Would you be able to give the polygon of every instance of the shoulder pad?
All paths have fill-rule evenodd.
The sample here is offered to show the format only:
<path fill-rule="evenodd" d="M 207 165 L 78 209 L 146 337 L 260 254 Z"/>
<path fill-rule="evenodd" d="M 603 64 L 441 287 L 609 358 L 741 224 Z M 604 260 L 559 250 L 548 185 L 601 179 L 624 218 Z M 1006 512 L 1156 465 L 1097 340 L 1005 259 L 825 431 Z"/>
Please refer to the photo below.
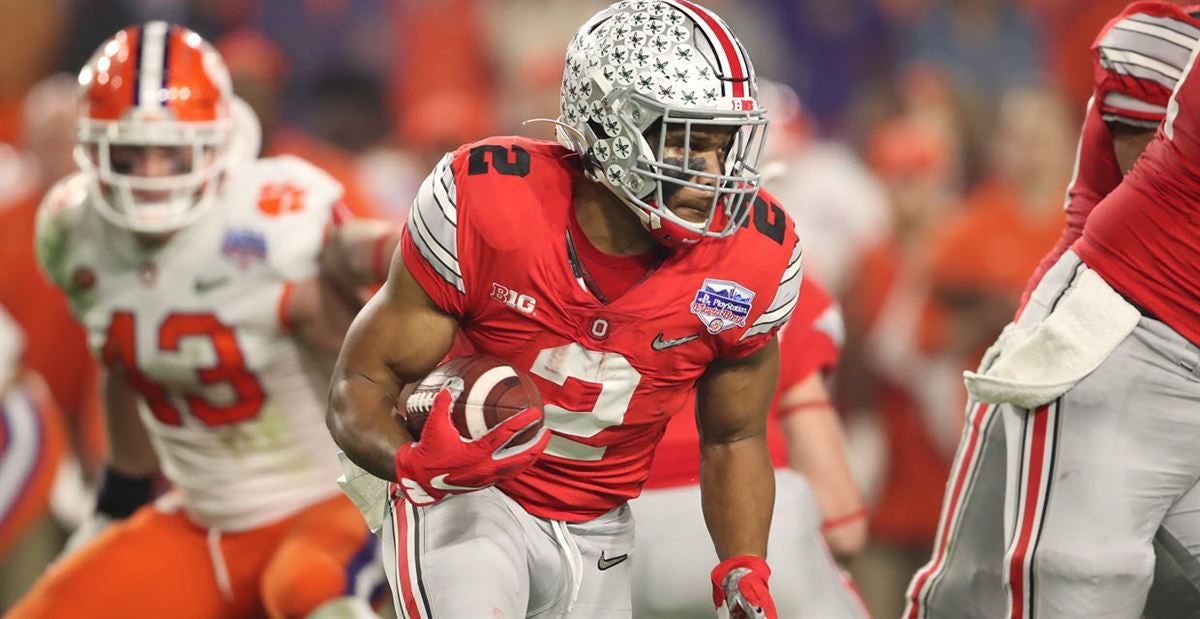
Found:
<path fill-rule="evenodd" d="M 315 211 L 322 217 L 341 201 L 343 192 L 341 184 L 323 170 L 298 157 L 287 155 L 256 160 L 247 170 L 235 173 L 233 180 L 237 192 L 245 192 L 258 215 L 269 218 L 285 215 L 301 214 L 307 211 Z"/>
<path fill-rule="evenodd" d="M 298 157 L 282 156 L 260 159 L 235 175 L 224 197 L 228 200 L 230 233 L 242 233 L 263 236 L 269 262 L 289 280 L 303 279 L 315 272 L 317 256 L 322 246 L 326 229 L 342 199 L 342 186 L 323 170 Z"/>
<path fill-rule="evenodd" d="M 67 284 L 67 275 L 64 271 L 65 264 L 73 232 L 77 229 L 85 215 L 89 198 L 88 178 L 79 172 L 57 182 L 47 193 L 38 209 L 35 236 L 35 244 L 38 261 L 48 278 L 60 288 Z"/>
<path fill-rule="evenodd" d="M 1178 81 L 1187 69 L 1192 50 L 1200 37 L 1200 20 L 1181 7 L 1163 2 L 1134 2 L 1103 28 L 1092 46 L 1096 75 L 1097 102 L 1106 120 L 1116 120 L 1155 127 L 1165 114 L 1167 102 Z"/>
<path fill-rule="evenodd" d="M 737 254 L 747 261 L 745 268 L 750 272 L 758 271 L 762 290 L 772 299 L 752 325 L 747 328 L 741 338 L 745 339 L 777 329 L 789 319 L 797 304 L 802 278 L 802 247 L 793 221 L 786 211 L 770 193 L 763 189 L 755 199 L 746 227 L 733 237 L 738 240 Z"/>
<path fill-rule="evenodd" d="M 527 236 L 512 233 L 516 230 L 529 230 L 530 224 L 547 221 L 546 212 L 563 208 L 571 202 L 573 179 L 579 172 L 574 154 L 556 143 L 511 136 L 491 138 L 463 146 L 453 154 L 453 174 L 456 185 L 460 224 L 465 224 L 489 245 L 502 250 L 525 242 Z"/>

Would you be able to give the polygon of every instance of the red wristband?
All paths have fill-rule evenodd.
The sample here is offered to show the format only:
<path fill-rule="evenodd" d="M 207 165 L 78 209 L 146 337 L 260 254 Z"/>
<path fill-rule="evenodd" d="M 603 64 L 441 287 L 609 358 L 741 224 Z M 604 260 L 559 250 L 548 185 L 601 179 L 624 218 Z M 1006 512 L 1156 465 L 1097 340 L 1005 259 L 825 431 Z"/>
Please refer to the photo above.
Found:
<path fill-rule="evenodd" d="M 866 507 L 860 507 L 858 510 L 844 515 L 828 519 L 822 522 L 820 529 L 823 533 L 833 530 L 865 518 L 868 514 Z"/>
<path fill-rule="evenodd" d="M 834 408 L 831 401 L 827 399 L 821 399 L 819 400 L 812 400 L 801 402 L 796 404 L 783 407 L 782 417 L 786 417 L 792 415 L 815 410 L 821 410 Z"/>

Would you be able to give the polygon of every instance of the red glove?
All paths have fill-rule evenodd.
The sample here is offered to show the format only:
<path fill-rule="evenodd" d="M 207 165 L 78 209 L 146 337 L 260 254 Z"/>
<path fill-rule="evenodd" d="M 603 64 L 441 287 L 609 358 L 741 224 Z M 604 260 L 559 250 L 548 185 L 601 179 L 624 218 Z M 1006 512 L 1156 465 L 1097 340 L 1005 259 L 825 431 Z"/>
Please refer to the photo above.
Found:
<path fill-rule="evenodd" d="M 551 436 L 547 428 L 540 429 L 535 438 L 520 445 L 507 445 L 513 437 L 542 420 L 543 414 L 540 408 L 529 408 L 507 419 L 476 440 L 463 438 L 449 419 L 453 396 L 450 390 L 444 388 L 436 395 L 419 440 L 401 447 L 396 454 L 396 472 L 400 489 L 410 503 L 420 506 L 434 504 L 446 495 L 475 491 L 514 477 L 534 462 L 543 451 Z"/>
<path fill-rule="evenodd" d="M 768 581 L 771 571 L 765 560 L 759 557 L 750 555 L 742 555 L 726 559 L 713 569 L 711 576 L 713 587 L 713 602 L 718 611 L 723 605 L 727 608 L 732 619 L 777 619 L 777 612 L 768 588 Z"/>

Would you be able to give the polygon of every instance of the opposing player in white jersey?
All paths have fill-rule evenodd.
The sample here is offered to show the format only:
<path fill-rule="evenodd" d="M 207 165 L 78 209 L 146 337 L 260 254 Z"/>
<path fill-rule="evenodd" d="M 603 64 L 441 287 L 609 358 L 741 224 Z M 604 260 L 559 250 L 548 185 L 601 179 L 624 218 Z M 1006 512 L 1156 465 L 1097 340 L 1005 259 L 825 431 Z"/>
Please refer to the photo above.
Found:
<path fill-rule="evenodd" d="M 39 260 L 50 279 L 65 292 L 106 372 L 104 397 L 111 452 L 92 528 L 104 531 L 58 563 L 11 613 L 10 617 L 302 617 L 340 605 L 352 606 L 361 566 L 369 564 L 374 544 L 353 505 L 338 492 L 336 450 L 323 424 L 327 378 L 308 353 L 337 350 L 344 324 L 332 305 L 319 302 L 318 255 L 340 202 L 341 186 L 315 167 L 295 158 L 255 159 L 256 146 L 235 130 L 233 96 L 223 60 L 201 36 L 182 27 L 152 22 L 126 28 L 104 43 L 80 73 L 77 161 L 82 171 L 59 182 L 44 199 L 37 232 Z M 175 489 L 150 506 L 151 477 L 160 471 Z"/>
<path fill-rule="evenodd" d="M 1068 397 L 1028 413 L 1030 429 L 1023 436 L 1009 435 L 1006 455 L 1005 406 L 974 400 L 968 407 L 968 419 L 948 484 L 933 557 L 912 579 L 904 618 L 1033 616 L 1134 616 L 1144 608 L 1147 617 L 1200 617 L 1200 567 L 1194 557 L 1200 541 L 1179 536 L 1178 523 L 1200 510 L 1200 490 L 1180 498 L 1171 514 L 1155 534 L 1151 509 L 1137 514 L 1115 501 L 1104 505 L 1103 512 L 1125 511 L 1155 542 L 1153 585 L 1148 584 L 1148 543 L 1141 549 L 1115 536 L 1094 547 L 1095 540 L 1064 540 L 1060 531 L 1053 542 L 1038 544 L 1043 526 L 1062 528 L 1062 514 L 1040 521 L 1032 516 L 1053 512 L 1045 506 L 1048 496 L 1057 509 L 1086 513 L 1086 494 L 1054 480 L 1055 470 L 1070 471 L 1080 460 L 1063 438 L 1046 441 L 1047 421 L 1065 414 L 1102 419 L 1098 411 L 1062 408 Z M 1061 239 L 1031 278 L 1016 329 L 1027 329 L 1045 319 L 1057 303 L 1046 304 L 1047 290 L 1064 288 L 1063 277 L 1079 278 L 1088 268 L 1105 268 L 1103 258 L 1081 266 L 1073 248 L 1093 223 L 1092 211 L 1121 183 L 1168 113 L 1168 102 L 1200 35 L 1200 7 L 1151 1 L 1133 3 L 1103 28 L 1093 46 L 1095 88 L 1082 131 L 1075 176 L 1067 198 L 1067 225 Z M 1082 578 L 1104 589 L 1105 595 L 1064 593 Z M 1151 586 L 1147 597 L 1130 596 L 1124 585 Z M 1115 463 L 1136 461 L 1135 455 L 1100 452 Z M 1150 415 L 1151 398 L 1145 398 L 1129 415 Z M 1117 475 L 1105 477 L 1099 484 L 1119 488 L 1127 481 Z M 1119 276 L 1104 279 L 1127 297 Z M 1029 472 L 1029 457 L 1039 465 L 1046 478 Z M 1006 492 L 1010 493 L 1010 506 L 1025 505 L 1029 508 L 1005 512 Z M 1087 536 L 1090 526 L 1074 523 L 1067 526 Z M 1180 351 L 1190 347 L 1175 333 Z M 1091 329 L 1090 338 L 1102 338 L 1101 329 Z M 1165 333 L 1158 320 L 1143 318 Z M 1097 316 L 1112 309 L 1096 305 Z M 1062 487 L 1054 497 L 1046 486 Z M 1128 341 L 1154 338 L 1134 335 Z"/>

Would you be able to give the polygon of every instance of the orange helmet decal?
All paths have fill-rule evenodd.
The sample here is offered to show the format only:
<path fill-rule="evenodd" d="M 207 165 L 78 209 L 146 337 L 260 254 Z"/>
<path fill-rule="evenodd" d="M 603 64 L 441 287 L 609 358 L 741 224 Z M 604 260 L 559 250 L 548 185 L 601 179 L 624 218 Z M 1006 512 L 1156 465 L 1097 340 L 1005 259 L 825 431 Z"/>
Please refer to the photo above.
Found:
<path fill-rule="evenodd" d="M 101 47 L 80 73 L 81 86 L 84 90 L 82 101 L 85 116 L 99 120 L 118 120 L 130 106 L 135 105 L 137 73 L 141 27 L 128 27 L 119 32 Z"/>
<path fill-rule="evenodd" d="M 158 21 L 126 28 L 103 44 L 80 75 L 84 116 L 93 120 L 121 120 L 135 113 L 147 119 L 168 119 L 189 122 L 213 121 L 227 115 L 226 102 L 230 89 L 227 70 L 214 49 L 201 37 L 192 30 Z"/>

